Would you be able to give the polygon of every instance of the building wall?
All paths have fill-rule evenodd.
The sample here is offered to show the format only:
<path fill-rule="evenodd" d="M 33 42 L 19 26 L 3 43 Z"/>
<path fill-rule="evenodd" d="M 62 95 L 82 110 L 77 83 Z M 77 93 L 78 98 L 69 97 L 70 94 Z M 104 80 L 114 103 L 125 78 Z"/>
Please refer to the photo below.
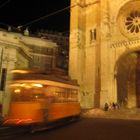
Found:
<path fill-rule="evenodd" d="M 58 47 L 57 46 L 57 51 L 55 50 L 53 50 L 57 52 L 55 52 L 56 54 L 57 59 L 56 57 L 57 62 L 56 60 L 56 65 L 57 69 L 63 70 L 66 71 L 68 70 L 68 61 L 69 45 L 69 33 L 67 32 L 59 32 L 44 30 L 40 30 L 37 35 L 42 38 L 44 39 L 51 40 L 56 43 Z"/>

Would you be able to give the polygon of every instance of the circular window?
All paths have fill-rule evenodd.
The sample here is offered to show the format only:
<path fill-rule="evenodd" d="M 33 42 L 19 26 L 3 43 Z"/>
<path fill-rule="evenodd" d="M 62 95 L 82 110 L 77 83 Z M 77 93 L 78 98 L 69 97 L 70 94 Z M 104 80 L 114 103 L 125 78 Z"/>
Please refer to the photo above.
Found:
<path fill-rule="evenodd" d="M 127 30 L 131 33 L 135 33 L 133 32 L 138 33 L 140 32 L 140 11 L 135 10 L 137 11 L 133 11 L 126 17 L 126 21 L 125 23 Z"/>
<path fill-rule="evenodd" d="M 140 5 L 140 1 L 133 1 L 128 3 L 123 7 L 121 8 L 119 14 L 118 19 L 118 23 L 120 30 L 122 34 L 129 38 L 140 37 L 140 7 L 139 9 Z"/>

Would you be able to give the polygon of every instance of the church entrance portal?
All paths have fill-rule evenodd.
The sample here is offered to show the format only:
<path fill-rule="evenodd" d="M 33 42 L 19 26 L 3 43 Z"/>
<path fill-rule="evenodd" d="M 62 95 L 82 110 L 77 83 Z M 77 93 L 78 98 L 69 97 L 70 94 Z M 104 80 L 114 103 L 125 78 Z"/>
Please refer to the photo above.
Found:
<path fill-rule="evenodd" d="M 121 57 L 118 61 L 117 64 L 117 98 L 118 103 L 122 106 L 125 107 L 133 108 L 131 107 L 140 107 L 140 52 L 132 52 L 122 56 Z"/>

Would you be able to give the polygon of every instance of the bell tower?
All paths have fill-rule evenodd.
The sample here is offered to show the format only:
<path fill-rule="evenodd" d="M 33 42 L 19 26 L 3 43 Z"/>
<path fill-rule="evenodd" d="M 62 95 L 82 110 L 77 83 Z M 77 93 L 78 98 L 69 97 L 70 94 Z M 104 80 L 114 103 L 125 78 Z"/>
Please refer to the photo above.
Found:
<path fill-rule="evenodd" d="M 99 104 L 100 80 L 100 51 L 100 47 L 95 47 L 100 45 L 99 44 L 99 26 L 100 12 L 99 10 L 100 4 L 99 0 L 71 0 L 70 29 L 70 42 L 69 63 L 69 74 L 72 80 L 73 79 L 77 79 L 80 86 L 80 98 L 81 106 L 88 108 L 95 106 L 99 106 L 100 102 Z M 96 97 L 96 102 L 94 101 L 95 99 Z"/>

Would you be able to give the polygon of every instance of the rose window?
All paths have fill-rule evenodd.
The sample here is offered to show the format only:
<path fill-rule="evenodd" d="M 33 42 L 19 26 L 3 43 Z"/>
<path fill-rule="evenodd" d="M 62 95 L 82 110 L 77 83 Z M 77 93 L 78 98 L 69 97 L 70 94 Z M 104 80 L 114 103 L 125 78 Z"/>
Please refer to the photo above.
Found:
<path fill-rule="evenodd" d="M 128 2 L 127 2 L 120 8 L 117 19 L 117 26 L 119 29 L 121 34 L 126 37 L 131 39 L 134 38 L 140 38 L 140 0 L 132 0 Z"/>
<path fill-rule="evenodd" d="M 130 33 L 139 33 L 140 31 L 140 11 L 134 11 L 130 13 L 126 18 L 125 25 L 127 29 Z"/>

